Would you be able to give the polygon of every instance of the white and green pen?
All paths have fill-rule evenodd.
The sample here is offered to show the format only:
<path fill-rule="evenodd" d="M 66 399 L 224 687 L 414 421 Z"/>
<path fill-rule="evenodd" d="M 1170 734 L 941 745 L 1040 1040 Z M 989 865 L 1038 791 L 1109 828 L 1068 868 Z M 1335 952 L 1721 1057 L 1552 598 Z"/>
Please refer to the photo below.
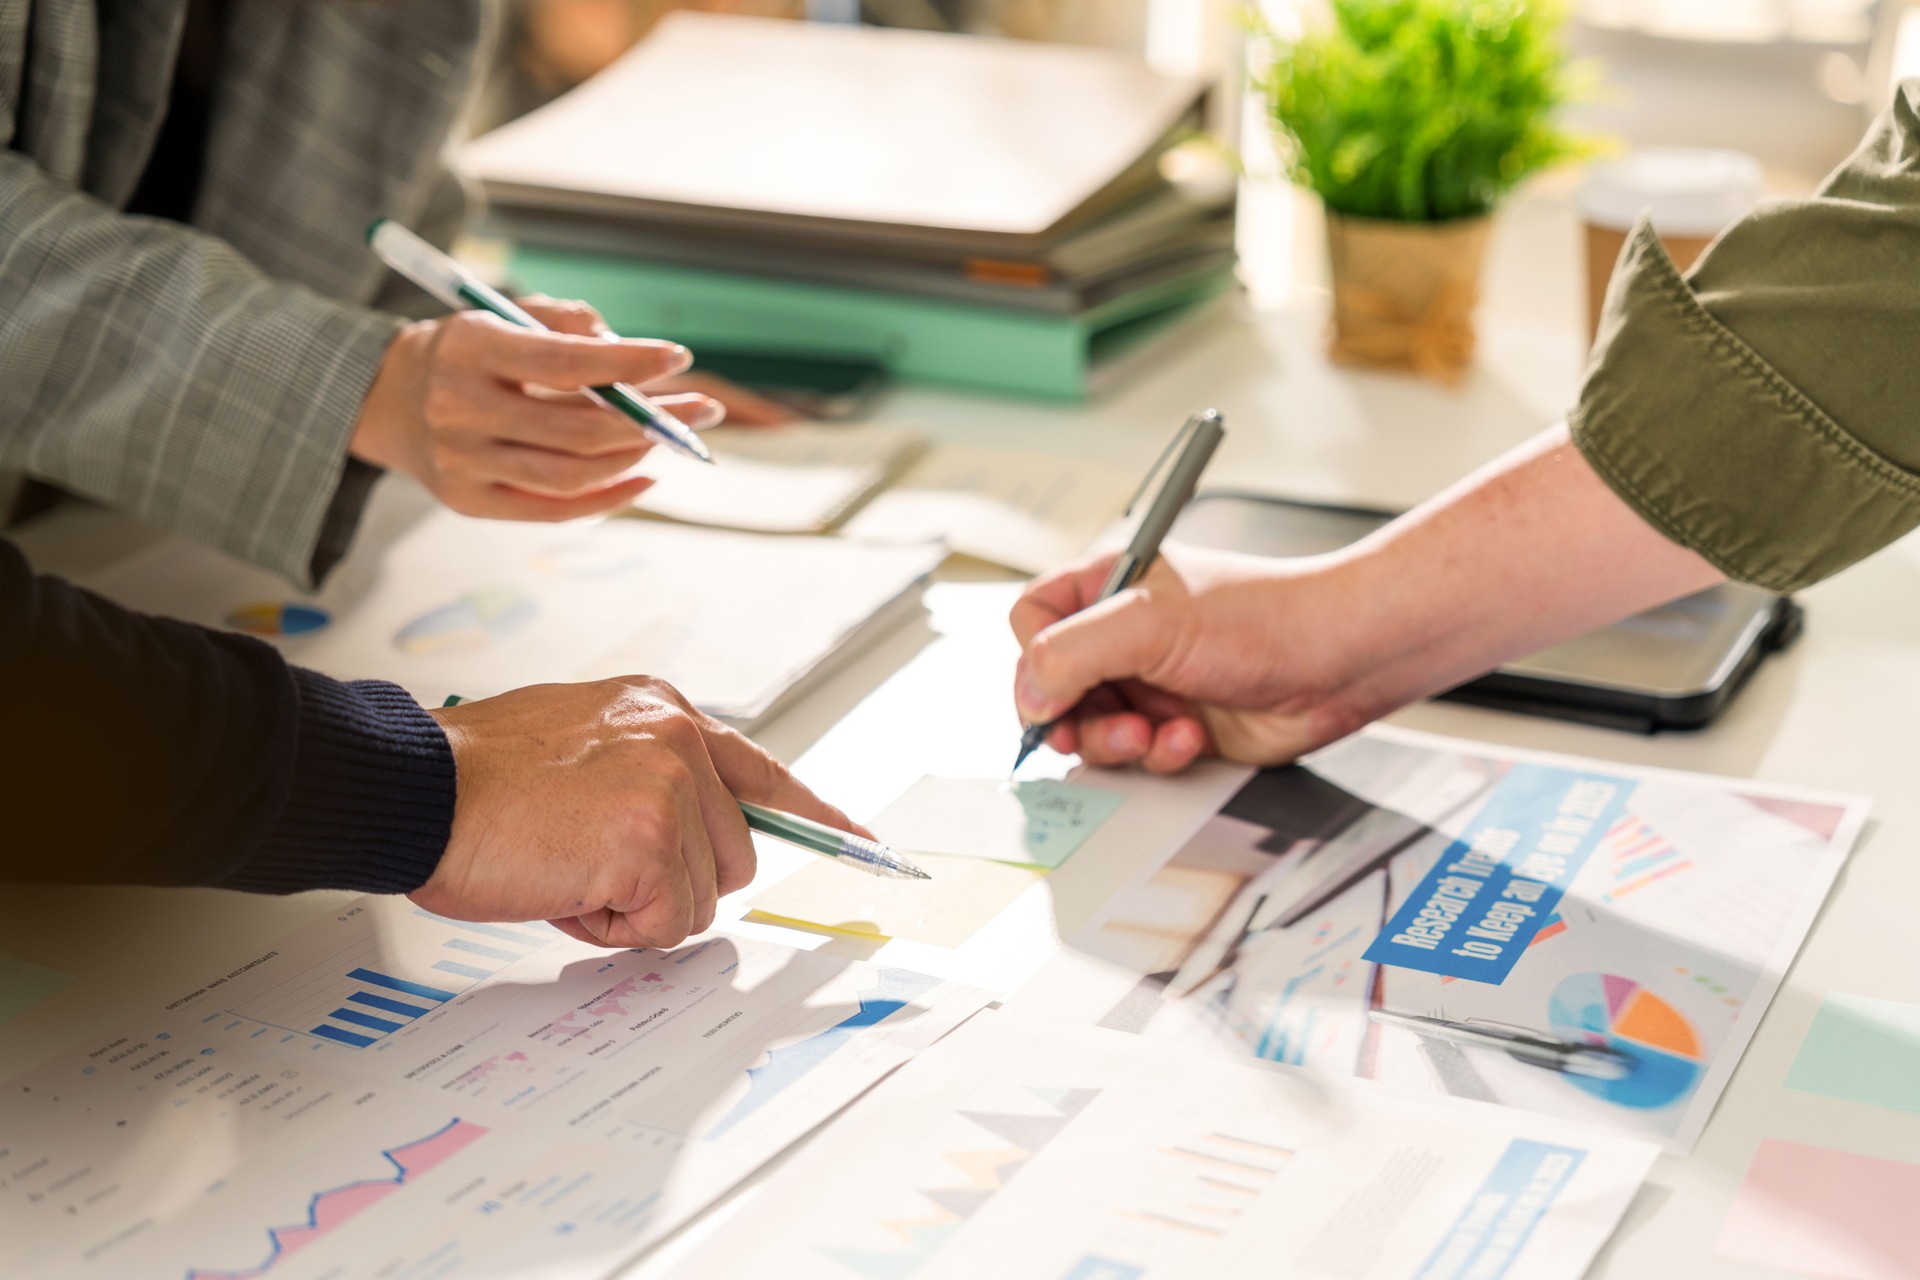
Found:
<path fill-rule="evenodd" d="M 843 831 L 788 812 L 770 809 L 744 801 L 737 801 L 749 828 L 871 874 L 900 879 L 932 879 L 929 874 L 882 843 Z"/>
<path fill-rule="evenodd" d="M 480 309 L 518 326 L 544 332 L 546 327 L 507 297 L 489 286 L 453 259 L 397 223 L 383 217 L 369 224 L 366 235 L 373 252 L 389 267 L 455 310 Z M 585 393 L 599 405 L 632 420 L 650 435 L 692 457 L 711 464 L 715 458 L 693 430 L 629 384 L 619 383 L 591 387 Z"/>

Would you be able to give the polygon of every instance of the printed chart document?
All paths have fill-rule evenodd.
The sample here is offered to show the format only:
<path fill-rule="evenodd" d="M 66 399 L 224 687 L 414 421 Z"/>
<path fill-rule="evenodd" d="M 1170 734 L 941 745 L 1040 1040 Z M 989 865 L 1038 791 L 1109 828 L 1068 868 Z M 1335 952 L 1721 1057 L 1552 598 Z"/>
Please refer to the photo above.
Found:
<path fill-rule="evenodd" d="M 945 554 L 938 546 L 870 546 L 847 540 L 782 538 L 625 520 L 547 526 L 480 520 L 435 511 L 386 548 L 362 548 L 318 596 L 293 595 L 278 577 L 203 548 L 171 542 L 91 585 L 131 607 L 154 607 L 192 621 L 251 632 L 274 641 L 291 660 L 341 678 L 390 679 L 431 704 L 453 694 L 477 698 L 533 683 L 643 674 L 666 678 L 705 711 L 746 724 L 762 719 L 855 638 L 915 606 L 920 587 Z"/>
<path fill-rule="evenodd" d="M 1612 1127 L 1684 1152 L 1692 1146 L 1860 832 L 1868 807 L 1866 798 L 1507 750 L 1379 727 L 1315 754 L 1296 767 L 1259 772 L 1165 865 L 1121 893 L 1009 1007 L 1367 1079 L 1410 1091 L 1484 1100 Z M 1561 1065 L 1474 1041 L 1488 1028 L 1578 1051 Z M 1444 1025 L 1384 1025 L 1374 1013 L 1439 1019 Z"/>
<path fill-rule="evenodd" d="M 1482 1105 L 1419 1103 L 1351 1082 L 1332 1083 L 1294 1070 L 1225 1062 L 1110 1031 L 1054 1025 L 984 1013 L 904 1068 L 787 1162 L 752 1205 L 756 1228 L 721 1234 L 672 1273 L 675 1277 L 779 1276 L 786 1280 L 1018 1280 L 1169 1280 L 1228 1275 L 1331 1280 L 1578 1280 L 1611 1233 L 1657 1153 L 1654 1146 Z"/>
<path fill-rule="evenodd" d="M 10 1271 L 39 1276 L 223 1280 L 232 1277 L 598 1277 L 662 1236 L 983 1005 L 985 995 L 917 974 L 720 936 L 674 950 L 602 951 L 540 925 L 477 925 L 439 919 L 400 899 L 363 898 L 264 953 L 243 957 L 168 1004 L 8 1083 L 0 1098 L 6 1177 L 0 1184 L 0 1230 Z"/>

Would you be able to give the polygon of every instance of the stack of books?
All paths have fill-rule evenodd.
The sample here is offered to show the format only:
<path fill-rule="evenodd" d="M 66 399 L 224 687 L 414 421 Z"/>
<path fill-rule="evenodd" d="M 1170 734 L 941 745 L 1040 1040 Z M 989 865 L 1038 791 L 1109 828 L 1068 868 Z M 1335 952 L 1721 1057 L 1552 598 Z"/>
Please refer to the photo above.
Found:
<path fill-rule="evenodd" d="M 699 352 L 880 361 L 899 377 L 1071 400 L 1094 393 L 1234 286 L 1233 181 L 1194 155 L 1207 83 L 1160 75 L 1125 55 L 1087 48 L 681 12 L 606 71 L 564 98 L 469 144 L 461 161 L 489 198 L 491 228 L 511 242 L 510 272 L 521 287 L 593 302 L 619 331 L 678 339 Z"/>

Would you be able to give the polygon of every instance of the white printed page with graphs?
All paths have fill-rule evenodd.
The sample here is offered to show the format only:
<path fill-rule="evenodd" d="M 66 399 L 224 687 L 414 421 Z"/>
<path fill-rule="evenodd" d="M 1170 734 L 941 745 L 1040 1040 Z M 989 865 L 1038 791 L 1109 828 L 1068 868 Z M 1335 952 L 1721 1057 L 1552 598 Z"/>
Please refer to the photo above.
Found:
<path fill-rule="evenodd" d="M 542 924 L 483 925 L 440 919 L 397 899 L 366 898 L 258 955 L 244 957 L 169 1003 L 11 1082 L 0 1104 L 0 1235 L 10 1275 L 185 1280 L 511 1275 L 555 1280 L 601 1276 L 675 1227 L 986 1003 L 985 994 L 913 973 L 718 936 L 673 950 L 600 951 Z"/>
<path fill-rule="evenodd" d="M 1285 768 L 1260 771 L 1170 859 L 1120 893 L 1008 1007 L 1388 1084 L 1411 1092 L 1489 1101 L 1615 1128 L 1683 1152 L 1692 1146 L 1862 829 L 1866 798 L 1527 752 L 1376 726 Z"/>
<path fill-rule="evenodd" d="M 1221 1061 L 1123 1034 L 985 1013 L 916 1059 L 786 1163 L 751 1206 L 760 1229 L 721 1232 L 671 1274 L 678 1280 L 777 1276 L 784 1280 L 1168 1280 L 1230 1275 L 1321 1280 L 1577 1280 L 1612 1232 L 1656 1154 L 1651 1145 L 1481 1105 L 1413 1102 L 1355 1082 L 1330 1082 L 1295 1070 Z"/>

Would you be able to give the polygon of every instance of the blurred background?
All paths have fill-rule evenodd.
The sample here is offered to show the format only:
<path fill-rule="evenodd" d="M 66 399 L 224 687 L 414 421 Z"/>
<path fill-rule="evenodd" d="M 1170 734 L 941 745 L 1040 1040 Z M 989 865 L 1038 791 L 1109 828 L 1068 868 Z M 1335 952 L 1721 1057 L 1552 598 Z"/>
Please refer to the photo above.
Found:
<path fill-rule="evenodd" d="M 1572 53 L 1602 59 L 1608 89 L 1604 100 L 1581 107 L 1575 121 L 1637 146 L 1674 144 L 1731 148 L 1753 155 L 1784 183 L 1810 183 L 1849 153 L 1869 116 L 1885 104 L 1894 78 L 1920 72 L 1920 5 L 1912 0 L 1578 0 L 1569 32 Z M 1140 52 L 1161 71 L 1222 73 L 1235 68 L 1241 3 L 1229 0 L 512 0 L 510 25 L 483 124 L 498 124 L 555 97 L 605 67 L 675 9 L 868 24 L 1098 45 Z M 1266 0 L 1261 8 L 1281 26 L 1297 19 L 1303 0 Z"/>

